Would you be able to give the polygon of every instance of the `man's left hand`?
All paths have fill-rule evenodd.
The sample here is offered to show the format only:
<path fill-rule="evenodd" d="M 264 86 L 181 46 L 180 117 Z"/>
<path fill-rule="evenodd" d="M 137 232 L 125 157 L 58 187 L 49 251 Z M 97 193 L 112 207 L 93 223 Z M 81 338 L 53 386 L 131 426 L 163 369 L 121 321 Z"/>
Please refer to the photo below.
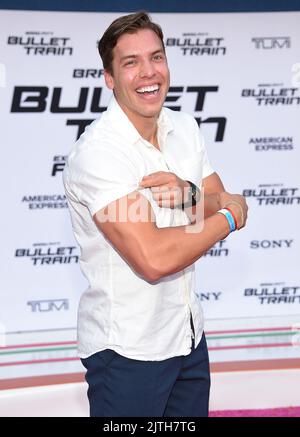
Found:
<path fill-rule="evenodd" d="M 160 171 L 149 174 L 143 177 L 140 183 L 140 188 L 150 188 L 154 199 L 160 207 L 170 208 L 174 208 L 179 207 L 188 200 L 188 195 L 190 188 L 190 184 L 186 181 L 179 178 L 176 174 L 169 172 Z"/>

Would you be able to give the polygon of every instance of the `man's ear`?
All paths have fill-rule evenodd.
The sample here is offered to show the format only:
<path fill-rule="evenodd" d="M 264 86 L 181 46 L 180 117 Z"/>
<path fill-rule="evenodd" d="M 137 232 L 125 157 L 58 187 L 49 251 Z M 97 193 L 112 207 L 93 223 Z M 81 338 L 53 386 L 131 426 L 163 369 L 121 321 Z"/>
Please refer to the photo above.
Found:
<path fill-rule="evenodd" d="M 104 71 L 104 76 L 106 85 L 109 89 L 113 90 L 114 88 L 114 81 L 113 77 L 109 71 L 105 70 Z"/>

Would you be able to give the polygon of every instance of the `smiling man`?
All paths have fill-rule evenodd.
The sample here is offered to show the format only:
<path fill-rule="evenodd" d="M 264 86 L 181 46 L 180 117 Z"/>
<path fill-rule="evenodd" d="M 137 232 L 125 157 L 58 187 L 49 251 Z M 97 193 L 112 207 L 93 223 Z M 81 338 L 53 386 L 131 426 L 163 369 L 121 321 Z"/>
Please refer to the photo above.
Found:
<path fill-rule="evenodd" d="M 105 416 L 199 417 L 208 415 L 210 381 L 208 353 L 203 328 L 203 316 L 200 303 L 195 292 L 194 264 L 209 248 L 232 232 L 243 227 L 247 217 L 247 207 L 243 197 L 225 192 L 222 182 L 210 166 L 203 139 L 193 116 L 163 108 L 170 81 L 162 31 L 143 11 L 118 18 L 106 30 L 99 43 L 99 51 L 104 65 L 106 86 L 114 92 L 106 112 L 89 126 L 71 150 L 64 173 L 64 182 L 69 204 L 74 233 L 81 249 L 81 267 L 90 284 L 80 301 L 78 317 L 78 336 L 79 354 L 86 369 L 91 416 Z"/>

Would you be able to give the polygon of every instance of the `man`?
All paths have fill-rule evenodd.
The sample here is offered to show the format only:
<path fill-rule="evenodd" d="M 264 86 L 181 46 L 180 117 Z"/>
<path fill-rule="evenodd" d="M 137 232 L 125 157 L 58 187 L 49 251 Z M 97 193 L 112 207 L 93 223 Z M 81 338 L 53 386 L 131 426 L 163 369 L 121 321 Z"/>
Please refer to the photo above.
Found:
<path fill-rule="evenodd" d="M 208 356 L 203 327 L 203 315 L 194 287 L 194 263 L 202 254 L 232 231 L 245 225 L 247 207 L 243 197 L 226 193 L 219 177 L 210 167 L 202 137 L 193 116 L 162 108 L 169 86 L 169 73 L 161 28 L 152 22 L 146 13 L 141 12 L 118 18 L 109 26 L 99 43 L 99 51 L 102 58 L 106 85 L 113 91 L 113 97 L 106 112 L 89 126 L 71 151 L 64 174 L 64 180 L 75 236 L 81 248 L 81 267 L 91 285 L 80 300 L 78 320 L 79 353 L 86 370 L 91 416 L 142 416 L 165 417 L 207 416 L 210 381 Z M 204 220 L 201 213 L 200 203 L 204 203 Z"/>

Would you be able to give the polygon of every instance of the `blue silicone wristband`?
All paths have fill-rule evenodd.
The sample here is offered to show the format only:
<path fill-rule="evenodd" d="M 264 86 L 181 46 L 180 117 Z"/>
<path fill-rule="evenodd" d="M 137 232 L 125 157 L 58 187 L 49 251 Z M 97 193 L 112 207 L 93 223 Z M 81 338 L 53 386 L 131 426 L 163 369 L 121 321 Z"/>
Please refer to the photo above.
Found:
<path fill-rule="evenodd" d="M 228 222 L 230 228 L 230 232 L 232 232 L 236 230 L 235 222 L 233 217 L 231 213 L 226 209 L 222 209 L 218 211 L 217 211 L 225 216 Z"/>

